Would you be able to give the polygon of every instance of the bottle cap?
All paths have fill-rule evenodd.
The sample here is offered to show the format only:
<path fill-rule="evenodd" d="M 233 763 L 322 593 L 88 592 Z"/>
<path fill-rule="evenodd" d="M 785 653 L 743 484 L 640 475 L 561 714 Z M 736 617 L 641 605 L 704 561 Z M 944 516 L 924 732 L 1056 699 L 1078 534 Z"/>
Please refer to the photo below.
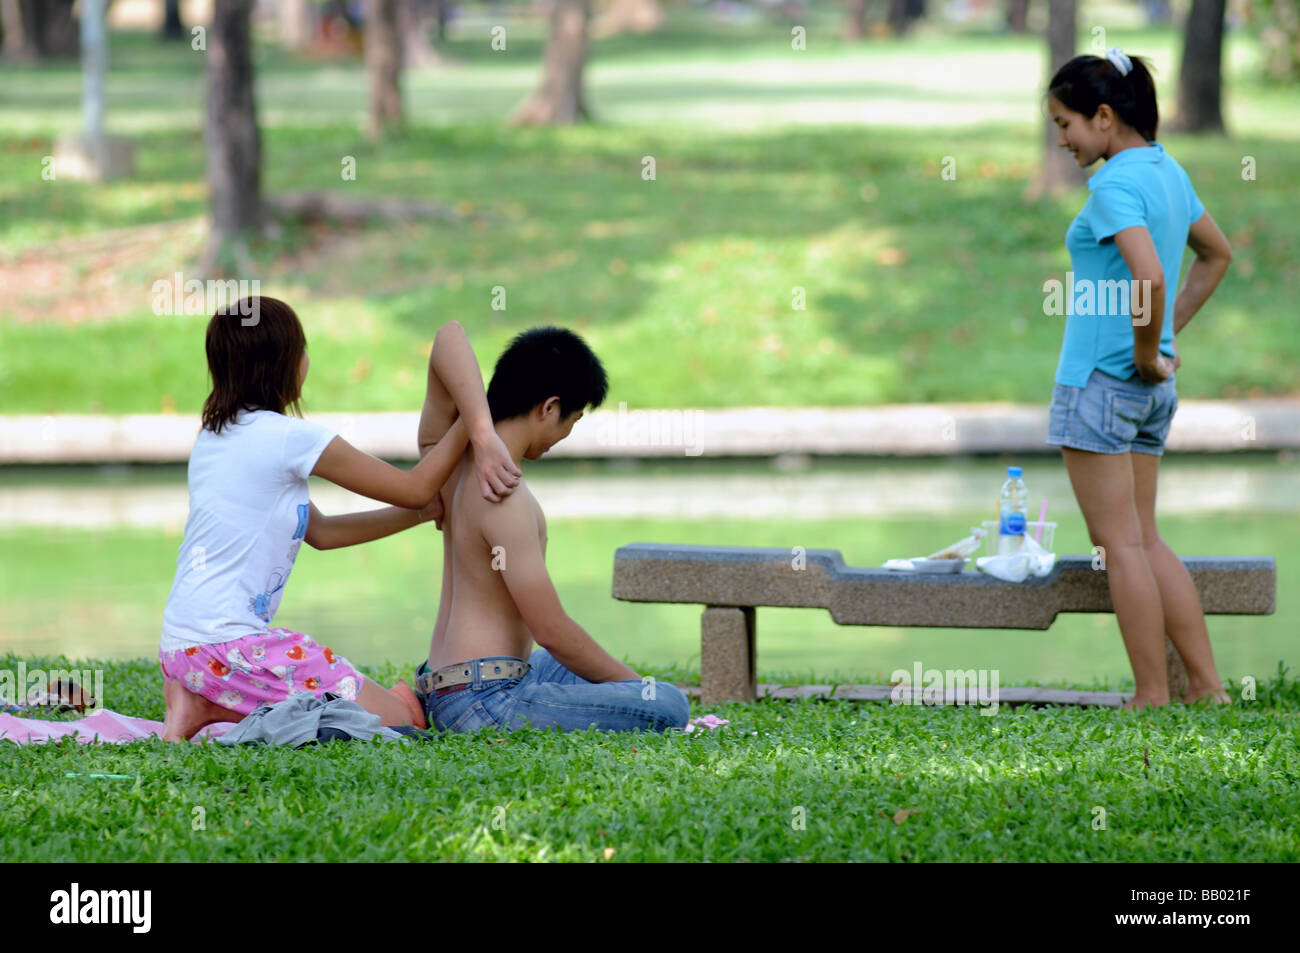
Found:
<path fill-rule="evenodd" d="M 1007 471 L 1009 477 L 1016 478 L 1022 477 L 1023 472 L 1021 467 L 1015 466 L 1008 466 Z"/>

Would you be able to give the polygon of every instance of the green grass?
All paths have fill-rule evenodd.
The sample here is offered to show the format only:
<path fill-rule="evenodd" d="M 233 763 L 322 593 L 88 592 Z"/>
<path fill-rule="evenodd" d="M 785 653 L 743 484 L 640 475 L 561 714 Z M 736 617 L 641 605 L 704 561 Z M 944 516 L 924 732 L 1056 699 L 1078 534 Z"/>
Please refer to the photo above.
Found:
<path fill-rule="evenodd" d="M 871 703 L 782 702 L 704 707 L 730 721 L 719 730 L 694 734 L 485 732 L 407 746 L 333 743 L 296 751 L 140 743 L 119 747 L 64 744 L 12 748 L 0 740 L 0 835 L 8 861 L 276 861 L 541 860 L 611 861 L 1295 861 L 1300 849 L 1294 806 L 1300 772 L 1300 683 L 1281 672 L 1261 682 L 1256 699 L 1217 710 L 1179 706 L 1142 714 L 1065 708 L 1007 709 L 987 718 L 971 707 L 940 709 Z M 135 714 L 162 717 L 155 664 L 140 662 L 76 662 L 76 668 L 105 666 L 125 709 Z M 67 659 L 24 658 L 30 666 L 68 667 Z M 385 680 L 402 669 L 386 665 L 368 673 Z M 129 775 L 125 780 L 89 778 L 90 773 Z"/>
<path fill-rule="evenodd" d="M 701 407 L 977 400 L 1046 401 L 1059 352 L 1064 319 L 1042 315 L 1043 282 L 1069 268 L 1062 237 L 1084 194 L 1027 206 L 1020 195 L 1039 158 L 1040 42 L 1031 38 L 928 34 L 897 43 L 845 47 L 828 31 L 803 54 L 789 51 L 788 32 L 766 26 L 736 33 L 689 20 L 665 36 L 596 43 L 589 81 L 600 124 L 578 129 L 508 130 L 501 120 L 534 81 L 537 49 L 526 39 L 502 57 L 463 37 L 451 45 L 459 67 L 411 75 L 411 128 L 381 146 L 365 143 L 358 125 L 365 87 L 360 65 L 293 62 L 268 45 L 259 60 L 266 191 L 308 188 L 437 199 L 463 209 L 468 224 L 424 223 L 346 231 L 291 226 L 258 252 L 254 277 L 299 308 L 313 355 L 305 402 L 313 410 L 410 410 L 421 404 L 425 353 L 437 324 L 453 317 L 466 324 L 487 373 L 510 335 L 545 321 L 569 325 L 587 336 L 608 367 L 614 405 Z M 206 392 L 201 316 L 156 316 L 152 282 L 193 268 L 206 202 L 201 120 L 201 60 L 143 37 L 114 36 L 110 123 L 137 142 L 137 177 L 100 187 L 40 180 L 40 160 L 78 120 L 79 77 L 70 66 L 0 67 L 0 263 L 22 272 L 36 260 L 54 269 L 46 285 L 28 281 L 0 303 L 0 405 L 9 413 L 197 411 Z M 1300 185 L 1300 93 L 1256 82 L 1252 41 L 1239 35 L 1229 57 L 1228 112 L 1236 138 L 1164 138 L 1235 246 L 1234 267 L 1206 310 L 1180 338 L 1180 392 L 1186 399 L 1296 393 L 1300 345 L 1285 304 L 1300 295 L 1296 223 L 1278 211 Z M 169 221 L 175 229 L 120 253 L 52 243 Z M 1152 51 L 1171 92 L 1177 36 L 1157 30 L 1116 34 L 1125 47 Z M 357 181 L 339 178 L 344 156 L 357 159 Z M 957 161 L 956 181 L 939 178 L 945 155 Z M 644 156 L 657 160 L 655 182 L 640 178 Z M 490 307 L 496 285 L 507 289 L 507 310 Z M 1240 178 L 1245 155 L 1256 159 L 1257 179 Z M 794 288 L 806 289 L 806 311 L 791 307 Z"/>

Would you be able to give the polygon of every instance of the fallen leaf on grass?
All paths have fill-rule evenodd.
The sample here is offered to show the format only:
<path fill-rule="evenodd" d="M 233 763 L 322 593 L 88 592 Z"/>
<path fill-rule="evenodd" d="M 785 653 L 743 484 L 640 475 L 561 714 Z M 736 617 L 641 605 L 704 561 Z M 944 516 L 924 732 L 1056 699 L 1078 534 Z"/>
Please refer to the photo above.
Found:
<path fill-rule="evenodd" d="M 919 809 L 899 809 L 893 816 L 892 820 L 895 825 L 900 825 L 911 815 L 920 813 Z"/>
<path fill-rule="evenodd" d="M 725 725 L 730 724 L 728 720 L 709 714 L 692 719 L 683 729 L 685 733 L 690 733 L 696 731 L 698 727 L 702 727 L 714 730 Z"/>

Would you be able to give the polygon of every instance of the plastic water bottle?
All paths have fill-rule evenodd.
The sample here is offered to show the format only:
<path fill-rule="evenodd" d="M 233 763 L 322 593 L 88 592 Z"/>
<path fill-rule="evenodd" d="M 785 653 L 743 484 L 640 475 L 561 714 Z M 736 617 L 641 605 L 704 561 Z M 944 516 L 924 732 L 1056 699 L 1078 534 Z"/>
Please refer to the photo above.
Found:
<path fill-rule="evenodd" d="M 1022 467 L 1008 466 L 1007 471 L 1008 477 L 1002 486 L 1000 497 L 1000 522 L 997 554 L 1016 552 L 1023 545 L 1027 524 L 1027 492 L 1025 483 L 1022 478 Z"/>

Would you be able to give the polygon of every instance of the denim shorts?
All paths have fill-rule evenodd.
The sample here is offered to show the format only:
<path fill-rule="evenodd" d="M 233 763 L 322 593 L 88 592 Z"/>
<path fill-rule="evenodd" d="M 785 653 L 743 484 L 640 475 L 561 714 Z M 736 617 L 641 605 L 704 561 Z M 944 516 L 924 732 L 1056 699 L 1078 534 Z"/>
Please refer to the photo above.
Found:
<path fill-rule="evenodd" d="M 478 680 L 461 690 L 422 697 L 431 729 L 443 732 L 471 732 L 483 728 L 497 727 L 507 731 L 528 727 L 545 730 L 554 726 L 563 731 L 597 729 L 621 731 L 684 728 L 689 720 L 689 699 L 673 684 L 648 678 L 599 683 L 590 682 L 563 667 L 544 649 L 539 648 L 528 657 L 529 671 L 520 678 Z M 427 670 L 423 664 L 416 674 Z"/>
<path fill-rule="evenodd" d="M 1095 368 L 1083 388 L 1056 383 L 1050 410 L 1047 444 L 1100 453 L 1118 454 L 1132 451 L 1161 456 L 1178 403 L 1174 375 L 1159 383 L 1145 382 L 1136 374 L 1125 381 Z"/>

